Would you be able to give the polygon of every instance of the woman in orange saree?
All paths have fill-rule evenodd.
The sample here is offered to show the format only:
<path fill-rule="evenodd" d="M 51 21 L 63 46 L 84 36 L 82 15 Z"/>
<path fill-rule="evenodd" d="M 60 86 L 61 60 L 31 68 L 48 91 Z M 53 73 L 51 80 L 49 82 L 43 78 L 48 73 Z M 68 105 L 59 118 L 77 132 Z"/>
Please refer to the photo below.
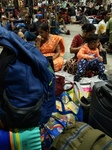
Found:
<path fill-rule="evenodd" d="M 49 33 L 50 29 L 49 31 L 49 27 L 48 23 L 44 22 L 43 23 L 39 25 L 38 29 L 39 35 L 37 36 L 35 44 L 36 46 L 42 53 L 45 57 L 52 56 L 53 61 L 54 69 L 55 72 L 61 70 L 63 65 L 64 65 L 64 60 L 62 56 L 64 55 L 65 51 L 65 47 L 63 38 L 61 36 L 55 35 Z"/>

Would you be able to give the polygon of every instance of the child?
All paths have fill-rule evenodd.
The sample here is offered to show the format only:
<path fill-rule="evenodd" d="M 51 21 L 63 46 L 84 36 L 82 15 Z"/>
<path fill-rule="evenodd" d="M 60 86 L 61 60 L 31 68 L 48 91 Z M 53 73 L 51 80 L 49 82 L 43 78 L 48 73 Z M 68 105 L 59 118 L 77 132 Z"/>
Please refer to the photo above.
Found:
<path fill-rule="evenodd" d="M 104 79 L 104 74 L 105 68 L 103 64 L 103 58 L 99 55 L 99 51 L 97 47 L 98 47 L 99 43 L 99 38 L 97 34 L 90 34 L 87 39 L 87 43 L 82 46 L 79 51 L 77 55 L 78 61 L 77 66 L 77 70 L 76 74 L 74 78 L 74 81 L 79 81 L 80 79 L 80 78 L 85 71 L 91 68 L 95 68 L 94 67 L 98 69 L 99 75 L 100 78 Z"/>
<path fill-rule="evenodd" d="M 81 27 L 82 33 L 80 34 L 75 35 L 72 41 L 70 48 L 70 53 L 73 54 L 74 54 L 74 56 L 68 59 L 65 64 L 64 67 L 64 69 L 63 70 L 71 74 L 75 75 L 77 68 L 77 60 L 78 62 L 76 55 L 77 57 L 77 54 L 82 45 L 85 43 L 87 38 L 90 34 L 95 33 L 96 29 L 96 27 L 92 24 L 88 23 L 90 24 L 85 24 Z M 97 72 L 94 73 L 97 74 Z M 87 75 L 87 73 L 84 74 Z"/>

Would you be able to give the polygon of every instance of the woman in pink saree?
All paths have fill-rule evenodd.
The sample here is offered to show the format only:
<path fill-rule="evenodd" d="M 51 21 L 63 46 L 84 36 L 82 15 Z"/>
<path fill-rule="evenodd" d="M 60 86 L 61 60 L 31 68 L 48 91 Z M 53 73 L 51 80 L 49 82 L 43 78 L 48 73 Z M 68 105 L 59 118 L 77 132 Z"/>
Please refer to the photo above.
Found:
<path fill-rule="evenodd" d="M 49 25 L 45 22 L 43 22 L 38 28 L 39 35 L 37 36 L 35 46 L 36 44 L 36 46 L 42 53 L 45 57 L 52 56 L 54 68 L 54 71 L 58 71 L 62 69 L 62 67 L 64 64 L 64 60 L 62 56 L 64 55 L 65 51 L 64 41 L 62 37 L 57 35 L 50 34 L 49 31 Z"/>

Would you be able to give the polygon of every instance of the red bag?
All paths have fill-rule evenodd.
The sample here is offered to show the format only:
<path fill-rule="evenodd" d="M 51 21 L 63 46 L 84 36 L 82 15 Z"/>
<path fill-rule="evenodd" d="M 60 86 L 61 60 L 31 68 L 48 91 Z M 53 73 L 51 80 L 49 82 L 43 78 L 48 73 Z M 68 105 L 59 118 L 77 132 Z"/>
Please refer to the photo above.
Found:
<path fill-rule="evenodd" d="M 60 96 L 64 90 L 65 79 L 66 78 L 60 75 L 56 75 L 56 84 L 55 91 L 56 97 Z"/>

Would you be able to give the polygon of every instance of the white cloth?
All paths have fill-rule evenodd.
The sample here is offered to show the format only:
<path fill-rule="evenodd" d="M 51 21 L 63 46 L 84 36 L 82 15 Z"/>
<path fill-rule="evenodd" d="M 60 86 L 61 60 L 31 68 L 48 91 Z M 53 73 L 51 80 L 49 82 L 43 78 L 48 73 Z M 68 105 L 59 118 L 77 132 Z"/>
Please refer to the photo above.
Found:
<path fill-rule="evenodd" d="M 104 19 L 102 20 L 98 23 L 97 29 L 97 33 L 98 35 L 100 30 L 100 34 L 102 34 L 106 32 L 106 27 L 108 22 L 105 23 Z"/>

